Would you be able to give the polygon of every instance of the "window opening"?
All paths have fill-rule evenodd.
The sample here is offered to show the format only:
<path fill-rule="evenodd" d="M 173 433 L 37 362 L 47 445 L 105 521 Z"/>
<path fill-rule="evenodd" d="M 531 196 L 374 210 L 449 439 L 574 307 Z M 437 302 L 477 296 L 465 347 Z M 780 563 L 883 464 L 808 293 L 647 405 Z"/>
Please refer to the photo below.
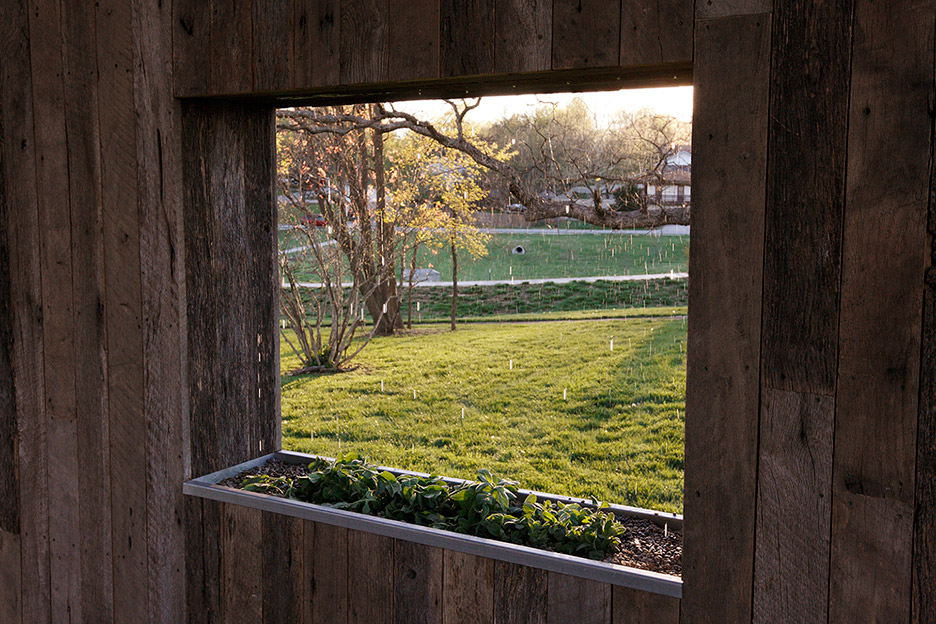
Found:
<path fill-rule="evenodd" d="M 282 109 L 277 114 L 277 156 L 282 317 L 281 326 L 283 447 L 330 457 L 355 450 L 378 464 L 471 479 L 483 468 L 530 489 L 682 513 L 687 291 L 691 166 L 691 87 L 670 89 L 487 98 L 481 100 L 389 103 Z"/>

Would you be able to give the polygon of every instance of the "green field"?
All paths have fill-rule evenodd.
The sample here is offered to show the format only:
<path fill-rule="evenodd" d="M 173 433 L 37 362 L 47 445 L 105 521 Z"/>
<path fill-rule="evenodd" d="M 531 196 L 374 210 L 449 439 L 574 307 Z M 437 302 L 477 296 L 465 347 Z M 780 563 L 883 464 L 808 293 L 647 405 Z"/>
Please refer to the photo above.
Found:
<path fill-rule="evenodd" d="M 651 236 L 614 233 L 602 234 L 552 234 L 527 232 L 515 234 L 492 234 L 487 246 L 488 254 L 475 259 L 463 251 L 459 258 L 459 281 L 525 279 L 563 277 L 578 277 L 678 272 L 687 272 L 689 236 Z M 428 248 L 424 245 L 420 250 L 417 263 L 420 268 L 433 268 L 441 272 L 441 281 L 451 281 L 451 259 L 447 247 Z M 307 238 L 285 229 L 279 233 L 280 249 L 290 249 L 307 244 Z M 318 281 L 314 268 L 309 264 L 298 271 L 301 280 Z M 522 255 L 511 252 L 519 245 L 526 252 Z M 325 237 L 324 231 L 320 230 L 316 235 Z"/>
<path fill-rule="evenodd" d="M 488 255 L 475 259 L 463 253 L 459 258 L 459 281 L 486 280 L 518 280 L 557 277 L 577 277 L 678 272 L 686 272 L 688 265 L 689 236 L 655 236 L 620 234 L 579 234 L 557 235 L 529 233 L 512 234 L 492 234 L 488 246 Z M 419 265 L 424 268 L 433 267 L 442 274 L 441 281 L 451 281 L 451 261 L 447 249 L 443 248 L 434 253 L 424 251 L 420 254 Z M 522 255 L 511 252 L 519 245 L 526 252 Z"/>
<path fill-rule="evenodd" d="M 283 443 L 288 449 L 334 456 L 338 451 L 358 450 L 380 464 L 473 479 L 478 468 L 488 467 L 500 476 L 520 481 L 523 487 L 677 512 L 682 509 L 686 323 L 681 319 L 633 319 L 466 325 L 453 334 L 440 326 L 422 326 L 412 334 L 376 339 L 359 355 L 357 371 L 329 376 L 282 377 Z M 283 371 L 297 367 L 296 357 L 286 350 L 282 351 Z"/>

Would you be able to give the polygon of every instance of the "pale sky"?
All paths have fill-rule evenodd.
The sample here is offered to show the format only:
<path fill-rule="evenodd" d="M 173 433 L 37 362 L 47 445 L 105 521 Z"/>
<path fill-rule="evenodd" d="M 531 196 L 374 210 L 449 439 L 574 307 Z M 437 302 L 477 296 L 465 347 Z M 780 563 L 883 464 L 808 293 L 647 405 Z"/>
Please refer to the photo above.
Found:
<path fill-rule="evenodd" d="M 539 102 L 556 102 L 563 106 L 576 96 L 585 101 L 591 111 L 601 117 L 609 117 L 619 110 L 635 111 L 644 108 L 652 109 L 659 113 L 668 114 L 682 121 L 691 121 L 693 89 L 687 86 L 678 87 L 639 89 L 627 89 L 616 91 L 603 91 L 576 93 L 557 93 L 537 95 L 485 96 L 480 106 L 469 113 L 467 119 L 477 122 L 491 121 L 513 114 L 534 110 Z M 424 117 L 434 118 L 447 113 L 450 109 L 447 104 L 438 100 L 418 100 L 394 103 L 395 108 Z"/>

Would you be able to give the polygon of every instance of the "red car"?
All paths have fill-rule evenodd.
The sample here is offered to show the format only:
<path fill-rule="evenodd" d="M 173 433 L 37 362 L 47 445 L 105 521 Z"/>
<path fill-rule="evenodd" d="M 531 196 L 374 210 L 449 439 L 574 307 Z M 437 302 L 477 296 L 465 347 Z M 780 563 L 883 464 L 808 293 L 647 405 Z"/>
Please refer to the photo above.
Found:
<path fill-rule="evenodd" d="M 327 222 L 323 216 L 319 215 L 303 215 L 301 218 L 302 225 L 312 227 L 325 227 L 327 224 Z"/>

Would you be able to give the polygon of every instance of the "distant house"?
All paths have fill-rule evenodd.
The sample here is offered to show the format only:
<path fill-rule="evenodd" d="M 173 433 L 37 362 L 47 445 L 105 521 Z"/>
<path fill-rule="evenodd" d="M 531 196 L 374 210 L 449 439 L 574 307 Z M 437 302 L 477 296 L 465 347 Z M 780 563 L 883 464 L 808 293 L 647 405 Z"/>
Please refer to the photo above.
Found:
<path fill-rule="evenodd" d="M 643 202 L 648 205 L 667 206 L 691 204 L 691 146 L 675 146 L 673 153 L 667 157 L 659 168 L 646 172 L 637 178 L 637 185 Z"/>

